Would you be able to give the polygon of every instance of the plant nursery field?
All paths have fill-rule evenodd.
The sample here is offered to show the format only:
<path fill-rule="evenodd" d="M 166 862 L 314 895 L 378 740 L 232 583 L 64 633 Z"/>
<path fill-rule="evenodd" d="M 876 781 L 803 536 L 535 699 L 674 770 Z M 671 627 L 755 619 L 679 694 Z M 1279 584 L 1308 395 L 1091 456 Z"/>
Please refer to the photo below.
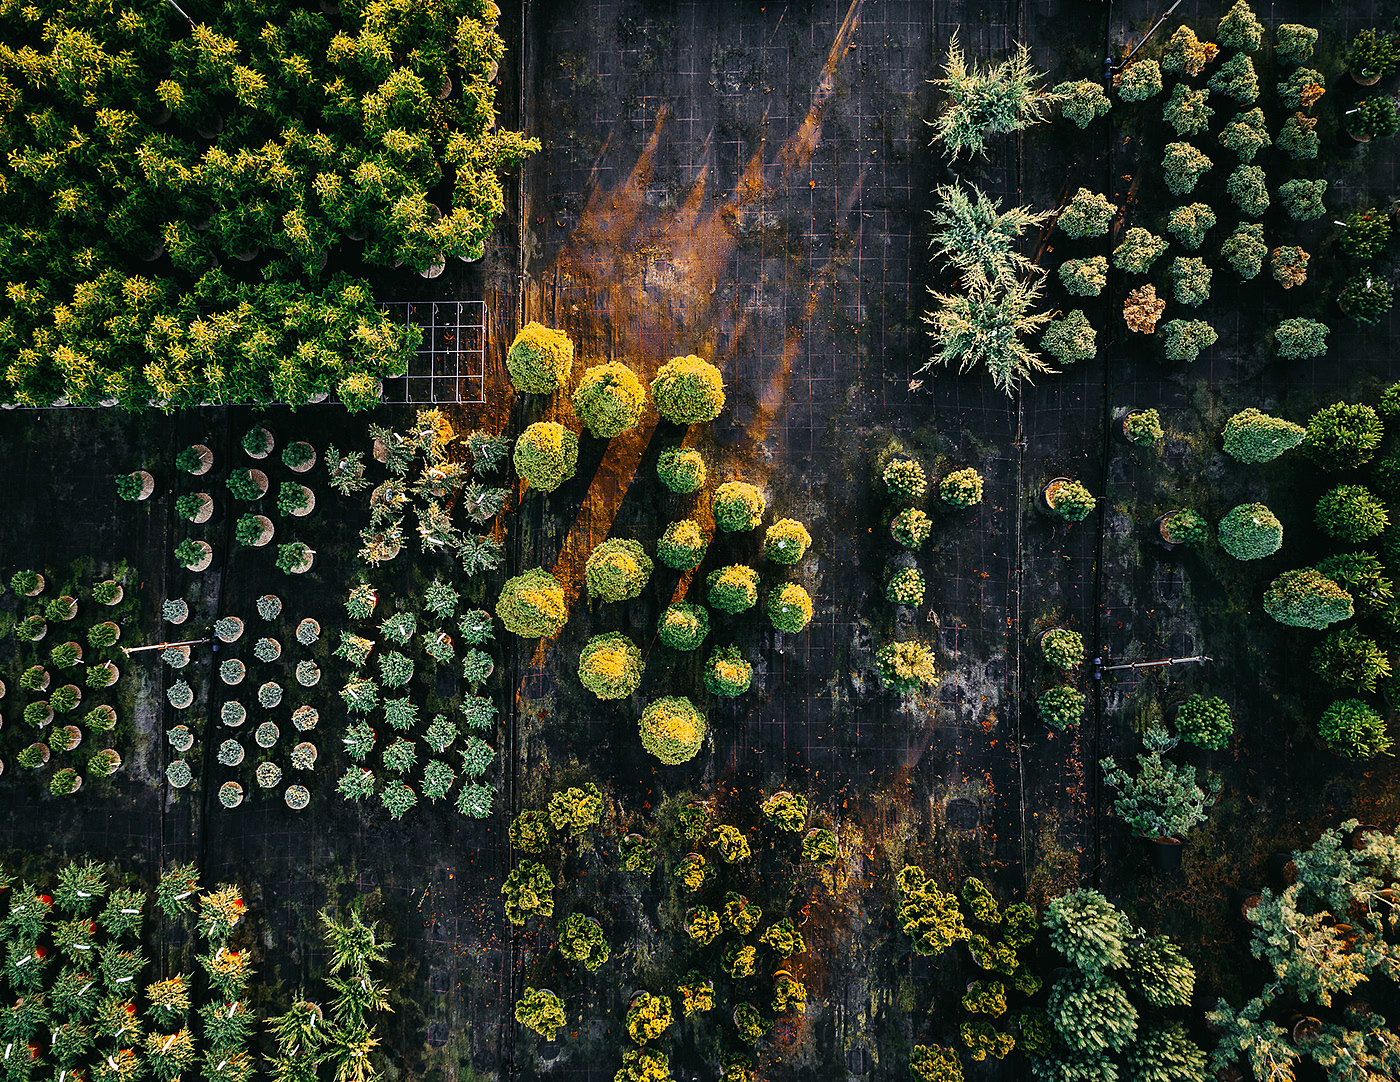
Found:
<path fill-rule="evenodd" d="M 1400 276 L 1400 15 L 1378 0 L 1157 7 L 1138 0 L 768 2 L 228 0 L 184 19 L 165 4 L 0 6 L 0 243 L 8 282 L 0 312 L 0 804 L 0 1069 L 6 1082 L 389 1082 L 505 1079 L 1334 1082 L 1400 1077 L 1400 775 L 1400 371 L 1392 293 Z"/>

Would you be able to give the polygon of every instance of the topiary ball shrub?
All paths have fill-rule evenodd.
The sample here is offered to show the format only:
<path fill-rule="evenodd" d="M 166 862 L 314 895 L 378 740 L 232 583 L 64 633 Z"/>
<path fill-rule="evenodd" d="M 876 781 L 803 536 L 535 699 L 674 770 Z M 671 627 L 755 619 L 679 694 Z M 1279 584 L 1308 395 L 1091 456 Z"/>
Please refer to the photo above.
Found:
<path fill-rule="evenodd" d="M 531 321 L 518 332 L 507 353 L 507 368 L 512 385 L 522 394 L 551 394 L 566 382 L 572 369 L 574 350 L 573 343 L 565 333 Z"/>
<path fill-rule="evenodd" d="M 879 649 L 876 656 L 878 677 L 883 688 L 904 693 L 913 692 L 924 686 L 933 684 L 938 678 L 933 652 L 926 644 L 915 640 L 889 643 Z"/>
<path fill-rule="evenodd" d="M 698 648 L 709 633 L 708 611 L 702 607 L 685 602 L 678 602 L 671 605 L 663 612 L 658 625 L 658 637 L 663 644 L 677 651 L 690 651 Z"/>
<path fill-rule="evenodd" d="M 762 492 L 755 486 L 745 482 L 732 481 L 721 484 L 715 492 L 712 503 L 712 514 L 719 529 L 728 532 L 743 532 L 754 529 L 759 523 L 766 506 Z"/>
<path fill-rule="evenodd" d="M 908 501 L 916 501 L 923 498 L 927 489 L 927 478 L 921 465 L 913 460 L 906 458 L 894 458 L 882 470 L 882 479 L 890 495 L 897 499 Z"/>
<path fill-rule="evenodd" d="M 754 669 L 742 656 L 737 647 L 731 645 L 715 649 L 707 661 L 703 677 L 706 688 L 710 693 L 723 697 L 738 696 L 749 689 Z"/>
<path fill-rule="evenodd" d="M 1068 522 L 1080 522 L 1095 508 L 1096 500 L 1085 486 L 1080 482 L 1071 480 L 1057 480 L 1050 483 L 1046 488 L 1045 497 L 1047 505 L 1056 516 Z"/>
<path fill-rule="evenodd" d="M 1231 556 L 1241 561 L 1264 558 L 1278 551 L 1282 544 L 1283 530 L 1281 521 L 1262 503 L 1241 504 L 1229 511 L 1219 522 L 1217 532 L 1221 546 Z"/>
<path fill-rule="evenodd" d="M 557 422 L 536 422 L 525 429 L 516 442 L 513 458 L 516 471 L 532 488 L 545 493 L 552 492 L 575 474 L 579 441 L 574 433 Z"/>
<path fill-rule="evenodd" d="M 891 535 L 898 544 L 908 549 L 917 549 L 923 545 L 930 535 L 932 524 L 927 514 L 921 510 L 913 508 L 904 508 L 891 520 L 890 529 Z"/>
<path fill-rule="evenodd" d="M 1332 471 L 1355 469 L 1371 460 L 1383 434 L 1383 426 L 1375 410 L 1368 405 L 1337 403 L 1319 410 L 1309 421 L 1303 445 L 1305 453 L 1322 469 Z"/>
<path fill-rule="evenodd" d="M 791 566 L 800 561 L 810 546 L 812 539 L 804 525 L 797 520 L 785 518 L 779 520 L 769 527 L 765 535 L 763 547 L 765 557 L 771 561 L 780 565 Z"/>
<path fill-rule="evenodd" d="M 768 611 L 769 619 L 774 628 L 782 632 L 795 633 L 802 631 L 809 623 L 813 614 L 813 606 L 809 593 L 802 587 L 793 583 L 785 583 L 770 592 L 768 596 Z"/>
<path fill-rule="evenodd" d="M 1175 726 L 1182 738 L 1193 745 L 1210 750 L 1219 750 L 1225 746 L 1233 732 L 1233 718 L 1228 705 L 1223 699 L 1193 694 L 1178 705 L 1175 717 Z"/>
<path fill-rule="evenodd" d="M 1225 452 L 1241 462 L 1257 463 L 1270 461 L 1303 442 L 1306 432 L 1303 427 L 1292 422 L 1270 416 L 1250 407 L 1234 415 L 1227 421 L 1223 435 L 1223 447 Z"/>
<path fill-rule="evenodd" d="M 707 577 L 708 599 L 711 607 L 732 614 L 736 614 L 751 609 L 757 600 L 757 572 L 749 566 L 736 564 L 712 571 Z"/>
<path fill-rule="evenodd" d="M 664 764 L 677 765 L 693 758 L 703 743 L 707 730 L 705 718 L 688 698 L 672 696 L 655 700 L 646 707 L 639 721 L 639 733 L 644 748 Z"/>
<path fill-rule="evenodd" d="M 657 543 L 657 557 L 666 567 L 682 571 L 693 569 L 701 563 L 707 550 L 707 543 L 698 523 L 689 518 L 669 524 Z"/>
<path fill-rule="evenodd" d="M 636 691 L 640 683 L 644 668 L 640 649 L 622 633 L 613 632 L 592 637 L 581 651 L 578 667 L 578 674 L 582 685 L 602 700 L 626 698 Z"/>
<path fill-rule="evenodd" d="M 1057 730 L 1061 731 L 1079 722 L 1083 716 L 1085 705 L 1085 696 L 1079 690 L 1068 685 L 1056 685 L 1041 694 L 1037 700 L 1037 707 L 1040 718 L 1044 723 Z"/>
<path fill-rule="evenodd" d="M 1358 760 L 1370 759 L 1381 754 L 1388 754 L 1393 742 L 1386 732 L 1384 720 L 1380 714 L 1360 700 L 1348 699 L 1335 702 L 1321 715 L 1318 724 L 1319 734 L 1333 752 L 1343 757 Z"/>
<path fill-rule="evenodd" d="M 895 605 L 914 606 L 922 604 L 925 594 L 925 583 L 922 575 L 916 568 L 904 568 L 891 577 L 886 587 L 886 598 Z"/>
<path fill-rule="evenodd" d="M 1054 668 L 1067 672 L 1079 667 L 1084 662 L 1085 652 L 1082 634 L 1065 628 L 1052 628 L 1041 637 L 1040 642 L 1041 651 L 1047 663 Z"/>
<path fill-rule="evenodd" d="M 679 494 L 688 494 L 696 491 L 705 483 L 707 472 L 704 460 L 700 452 L 690 448 L 669 448 L 660 455 L 657 467 L 658 478 L 671 490 Z"/>
<path fill-rule="evenodd" d="M 659 414 L 673 423 L 684 425 L 711 421 L 719 415 L 725 403 L 723 377 L 715 366 L 695 355 L 687 355 L 674 358 L 662 365 L 651 384 L 652 396 Z"/>
<path fill-rule="evenodd" d="M 553 576 L 538 567 L 508 580 L 499 595 L 495 611 L 507 630 L 523 637 L 532 638 L 553 636 L 565 625 L 568 615 L 563 588 Z"/>
<path fill-rule="evenodd" d="M 635 374 L 626 366 L 616 361 L 586 368 L 573 395 L 573 403 L 576 416 L 598 438 L 612 438 L 634 427 L 641 418 L 646 402 L 645 390 Z"/>
<path fill-rule="evenodd" d="M 645 586 L 653 569 L 653 564 L 638 541 L 628 539 L 609 539 L 599 544 L 587 558 L 584 577 L 590 596 L 606 602 L 615 602 L 637 598 Z"/>
<path fill-rule="evenodd" d="M 1337 583 L 1310 567 L 1287 572 L 1275 579 L 1265 591 L 1263 601 L 1265 612 L 1279 622 L 1291 626 L 1320 629 L 1354 616 L 1353 597 Z"/>
<path fill-rule="evenodd" d="M 974 467 L 967 467 L 949 473 L 939 482 L 938 491 L 939 498 L 947 505 L 955 508 L 964 509 L 982 502 L 984 482 L 981 474 Z"/>
<path fill-rule="evenodd" d="M 1338 485 L 1323 495 L 1317 503 L 1314 516 L 1316 525 L 1330 536 L 1345 543 L 1361 544 L 1380 536 L 1390 523 L 1385 505 L 1362 485 Z"/>

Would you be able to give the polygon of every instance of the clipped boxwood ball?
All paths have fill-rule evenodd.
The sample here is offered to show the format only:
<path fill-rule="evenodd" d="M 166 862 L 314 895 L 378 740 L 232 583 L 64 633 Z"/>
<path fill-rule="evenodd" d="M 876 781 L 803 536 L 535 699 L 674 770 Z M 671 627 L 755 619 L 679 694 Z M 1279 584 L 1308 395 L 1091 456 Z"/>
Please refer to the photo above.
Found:
<path fill-rule="evenodd" d="M 813 606 L 809 593 L 802 587 L 793 583 L 785 583 L 770 592 L 768 600 L 768 610 L 770 621 L 774 627 L 780 631 L 792 633 L 800 632 L 806 627 L 813 615 Z"/>
<path fill-rule="evenodd" d="M 641 418 L 646 402 L 645 390 L 635 374 L 626 366 L 616 361 L 587 368 L 573 394 L 574 410 L 579 419 L 596 437 L 612 438 L 634 427 Z"/>
<path fill-rule="evenodd" d="M 794 519 L 784 518 L 771 525 L 766 532 L 763 547 L 765 557 L 775 563 L 786 565 L 796 564 L 805 554 L 811 543 L 810 535 L 802 523 Z"/>
<path fill-rule="evenodd" d="M 512 385 L 520 392 L 531 394 L 551 394 L 567 381 L 572 367 L 574 350 L 573 343 L 563 331 L 552 329 L 532 321 L 521 328 L 509 349 L 507 356 L 507 368 Z"/>
<path fill-rule="evenodd" d="M 745 482 L 733 481 L 720 485 L 713 496 L 712 513 L 717 526 L 726 532 L 741 532 L 754 529 L 759 523 L 765 508 L 765 502 L 762 494 L 756 486 Z"/>
<path fill-rule="evenodd" d="M 657 468 L 658 477 L 669 489 L 679 494 L 688 494 L 696 491 L 705 483 L 707 472 L 704 460 L 700 452 L 690 448 L 670 448 L 663 452 L 659 458 Z"/>
<path fill-rule="evenodd" d="M 707 581 L 709 604 L 713 607 L 732 614 L 736 614 L 751 609 L 757 600 L 757 573 L 751 566 L 735 564 L 710 572 Z"/>
<path fill-rule="evenodd" d="M 658 542 L 657 557 L 666 566 L 675 570 L 689 570 L 698 566 L 703 560 L 707 547 L 707 543 L 698 523 L 690 519 L 684 519 L 670 524 Z"/>
<path fill-rule="evenodd" d="M 688 761 L 697 753 L 705 737 L 707 730 L 705 718 L 689 700 L 683 697 L 665 697 L 648 704 L 639 721 L 639 731 L 643 747 L 664 764 L 675 765 Z"/>
<path fill-rule="evenodd" d="M 609 539 L 597 546 L 590 555 L 585 566 L 585 582 L 591 596 L 610 603 L 637 597 L 645 586 L 653 569 L 653 564 L 638 541 L 627 539 Z"/>
<path fill-rule="evenodd" d="M 508 580 L 502 589 L 495 611 L 507 630 L 527 638 L 548 637 L 557 633 L 566 623 L 568 614 L 563 588 L 552 575 L 540 568 L 535 568 Z"/>
<path fill-rule="evenodd" d="M 704 682 L 707 689 L 713 694 L 724 697 L 733 697 L 747 691 L 751 683 L 753 671 L 752 666 L 742 656 L 737 648 L 733 645 L 715 649 L 709 657 L 704 674 Z"/>
<path fill-rule="evenodd" d="M 614 632 L 592 637 L 581 652 L 578 668 L 578 674 L 582 685 L 602 700 L 629 697 L 639 687 L 644 667 L 640 650 L 631 640 L 621 633 Z"/>
<path fill-rule="evenodd" d="M 553 491 L 566 480 L 574 476 L 577 462 L 578 440 L 574 433 L 557 422 L 537 422 L 527 427 L 517 440 L 513 460 L 517 472 L 532 488 L 545 493 Z"/>
<path fill-rule="evenodd" d="M 1251 560 L 1266 557 L 1278 551 L 1282 545 L 1283 527 L 1277 517 L 1262 503 L 1240 504 L 1232 509 L 1220 520 L 1217 529 L 1218 540 L 1227 553 L 1238 560 Z"/>
<path fill-rule="evenodd" d="M 663 644 L 677 651 L 690 651 L 698 648 L 709 633 L 709 618 L 706 608 L 685 602 L 677 602 L 666 609 L 661 616 L 658 627 L 658 637 Z"/>
<path fill-rule="evenodd" d="M 725 402 L 723 379 L 718 368 L 695 355 L 673 358 L 661 367 L 651 385 L 652 393 L 658 412 L 666 419 L 681 425 L 711 421 L 720 414 Z"/>

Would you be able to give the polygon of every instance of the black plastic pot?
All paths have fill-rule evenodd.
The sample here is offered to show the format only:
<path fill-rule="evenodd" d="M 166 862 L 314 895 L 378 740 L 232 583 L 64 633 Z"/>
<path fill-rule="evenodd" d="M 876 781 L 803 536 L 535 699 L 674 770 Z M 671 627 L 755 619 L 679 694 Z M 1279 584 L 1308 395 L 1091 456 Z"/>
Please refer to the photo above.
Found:
<path fill-rule="evenodd" d="M 1157 870 L 1167 872 L 1174 872 L 1180 869 L 1182 861 L 1182 843 L 1180 839 L 1163 837 L 1148 839 L 1153 866 Z"/>

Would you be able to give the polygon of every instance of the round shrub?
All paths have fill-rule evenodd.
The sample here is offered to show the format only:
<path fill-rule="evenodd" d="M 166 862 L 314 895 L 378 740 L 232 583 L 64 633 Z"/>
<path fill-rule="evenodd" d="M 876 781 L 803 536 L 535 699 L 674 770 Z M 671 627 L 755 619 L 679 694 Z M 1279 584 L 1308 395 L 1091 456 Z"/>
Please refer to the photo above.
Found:
<path fill-rule="evenodd" d="M 753 668 L 742 656 L 736 646 L 724 646 L 713 651 L 707 661 L 703 677 L 706 688 L 713 694 L 724 697 L 737 696 L 748 690 L 752 680 Z"/>
<path fill-rule="evenodd" d="M 1076 309 L 1070 311 L 1060 318 L 1049 322 L 1040 340 L 1041 348 L 1062 365 L 1069 365 L 1079 360 L 1093 358 L 1096 354 L 1096 332 L 1083 311 Z"/>
<path fill-rule="evenodd" d="M 1068 685 L 1056 685 L 1041 694 L 1037 700 L 1038 713 L 1042 721 L 1054 729 L 1061 731 L 1079 722 L 1082 718 L 1085 706 L 1085 695 L 1077 689 Z"/>
<path fill-rule="evenodd" d="M 1095 508 L 1096 500 L 1086 487 L 1078 481 L 1059 481 L 1047 486 L 1046 501 L 1052 512 L 1063 520 L 1070 522 L 1080 522 Z"/>
<path fill-rule="evenodd" d="M 613 632 L 592 637 L 581 651 L 578 667 L 578 674 L 582 685 L 600 699 L 617 699 L 629 697 L 639 686 L 643 671 L 642 653 L 631 640 L 621 633 Z"/>
<path fill-rule="evenodd" d="M 1083 639 L 1081 634 L 1065 628 L 1052 628 L 1040 640 L 1041 651 L 1047 663 L 1054 668 L 1068 672 L 1083 664 L 1085 656 Z"/>
<path fill-rule="evenodd" d="M 705 719 L 690 700 L 683 697 L 665 697 L 648 704 L 639 721 L 639 731 L 643 747 L 665 765 L 677 765 L 694 757 L 704 740 L 707 730 Z"/>
<path fill-rule="evenodd" d="M 1148 446 L 1155 443 L 1164 436 L 1159 413 L 1154 407 L 1146 410 L 1134 410 L 1123 420 L 1123 429 L 1125 437 L 1129 442 L 1137 446 Z"/>
<path fill-rule="evenodd" d="M 1250 407 L 1230 417 L 1226 424 L 1223 436 L 1224 451 L 1239 461 L 1253 463 L 1270 461 L 1304 441 L 1306 429 L 1292 422 L 1267 415 L 1255 408 Z"/>
<path fill-rule="evenodd" d="M 283 694 L 283 690 L 280 685 L 274 682 L 267 682 L 260 686 L 257 693 L 258 704 L 265 709 L 271 709 L 281 704 Z"/>
<path fill-rule="evenodd" d="M 573 401 L 575 413 L 583 424 L 597 437 L 612 438 L 634 427 L 641 418 L 646 399 L 645 391 L 635 374 L 626 366 L 616 361 L 587 368 L 574 392 Z"/>
<path fill-rule="evenodd" d="M 923 498 L 927 489 L 927 478 L 921 465 L 912 459 L 904 458 L 894 458 L 882 470 L 882 479 L 890 495 L 898 499 L 909 501 L 915 501 Z"/>
<path fill-rule="evenodd" d="M 888 582 L 886 588 L 886 598 L 895 605 L 916 606 L 923 602 L 925 594 L 925 584 L 922 574 L 915 568 L 906 568 L 896 573 Z"/>
<path fill-rule="evenodd" d="M 704 460 L 699 451 L 689 448 L 669 448 L 661 454 L 658 460 L 657 471 L 658 477 L 667 488 L 679 494 L 688 494 L 696 491 L 705 483 L 707 472 Z"/>
<path fill-rule="evenodd" d="M 1353 597 L 1337 583 L 1312 568 L 1304 568 L 1287 572 L 1275 579 L 1265 591 L 1263 601 L 1265 612 L 1276 620 L 1287 625 L 1318 630 L 1350 617 L 1354 614 Z"/>
<path fill-rule="evenodd" d="M 707 549 L 707 542 L 698 523 L 690 519 L 684 519 L 670 524 L 659 539 L 657 547 L 657 557 L 665 566 L 681 571 L 693 569 L 701 563 Z"/>
<path fill-rule="evenodd" d="M 192 772 L 187 762 L 181 758 L 171 762 L 166 769 L 166 776 L 172 787 L 179 789 L 189 786 L 193 780 Z"/>
<path fill-rule="evenodd" d="M 585 566 L 585 583 L 591 596 L 607 602 L 616 602 L 636 598 L 645 586 L 653 569 L 653 564 L 638 541 L 627 539 L 609 539 L 599 544 L 590 554 Z"/>
<path fill-rule="evenodd" d="M 710 606 L 732 614 L 736 614 L 751 609 L 757 600 L 757 572 L 749 566 L 735 564 L 710 572 L 707 578 L 708 598 Z"/>
<path fill-rule="evenodd" d="M 499 596 L 495 611 L 506 630 L 526 638 L 549 637 L 557 633 L 566 623 L 568 614 L 563 588 L 554 577 L 539 567 L 507 580 Z"/>
<path fill-rule="evenodd" d="M 1346 758 L 1363 760 L 1387 753 L 1393 744 L 1386 732 L 1384 721 L 1380 714 L 1360 700 L 1349 699 L 1333 702 L 1318 720 L 1319 734 L 1333 752 Z"/>
<path fill-rule="evenodd" d="M 527 427 L 516 442 L 513 459 L 516 471 L 531 487 L 545 493 L 551 492 L 574 475 L 577 463 L 578 446 L 577 435 L 557 422 L 537 422 Z"/>
<path fill-rule="evenodd" d="M 878 676 L 884 688 L 901 692 L 911 692 L 935 682 L 938 678 L 933 652 L 924 642 L 910 641 L 886 643 L 876 654 Z"/>
<path fill-rule="evenodd" d="M 1328 327 L 1321 322 L 1305 318 L 1290 318 L 1280 322 L 1274 332 L 1274 343 L 1278 356 L 1283 359 L 1294 359 L 1318 357 L 1326 354 Z"/>
<path fill-rule="evenodd" d="M 1355 628 L 1345 628 L 1328 634 L 1313 650 L 1311 668 L 1322 680 L 1333 687 L 1356 692 L 1375 692 L 1377 682 L 1391 676 L 1392 667 L 1386 652 L 1374 641 Z"/>
<path fill-rule="evenodd" d="M 678 651 L 689 651 L 697 648 L 708 634 L 709 628 L 708 611 L 702 607 L 685 602 L 676 602 L 663 612 L 658 625 L 658 636 L 663 644 Z"/>
<path fill-rule="evenodd" d="M 762 493 L 756 486 L 743 482 L 727 482 L 717 487 L 712 502 L 712 513 L 718 528 L 727 532 L 742 532 L 754 529 L 759 523 L 766 506 Z"/>
<path fill-rule="evenodd" d="M 983 478 L 975 468 L 967 467 L 950 473 L 941 480 L 938 489 L 939 498 L 946 504 L 956 508 L 966 508 L 980 503 L 983 497 Z"/>
<path fill-rule="evenodd" d="M 770 622 L 779 632 L 796 633 L 802 631 L 812 619 L 813 607 L 809 593 L 802 587 L 793 583 L 785 583 L 770 592 L 768 596 L 768 613 Z"/>
<path fill-rule="evenodd" d="M 1385 505 L 1362 485 L 1338 485 L 1323 495 L 1315 507 L 1315 524 L 1330 536 L 1346 543 L 1361 544 L 1381 535 L 1389 524 L 1388 514 Z"/>
<path fill-rule="evenodd" d="M 796 564 L 805 554 L 811 543 L 810 534 L 802 523 L 793 519 L 783 518 L 771 525 L 766 532 L 763 547 L 765 557 L 775 563 L 786 565 Z"/>
<path fill-rule="evenodd" d="M 1144 58 L 1135 61 L 1124 68 L 1114 77 L 1114 83 L 1121 99 L 1125 102 L 1136 102 L 1146 100 L 1160 93 L 1163 88 L 1160 64 L 1154 59 Z"/>
<path fill-rule="evenodd" d="M 1219 750 L 1225 746 L 1233 732 L 1233 719 L 1228 705 L 1223 699 L 1193 694 L 1186 699 L 1176 708 L 1175 725 L 1182 738 L 1193 745 L 1210 750 Z"/>
<path fill-rule="evenodd" d="M 932 523 L 927 514 L 921 510 L 914 508 L 905 508 L 895 515 L 890 524 L 891 535 L 898 544 L 906 548 L 915 549 L 920 548 L 930 535 Z"/>
<path fill-rule="evenodd" d="M 1239 560 L 1251 560 L 1266 557 L 1278 551 L 1282 544 L 1283 534 L 1282 524 L 1266 506 L 1260 503 L 1237 505 L 1220 520 L 1217 529 L 1220 544 L 1229 555 Z"/>
<path fill-rule="evenodd" d="M 508 350 L 507 367 L 512 385 L 521 393 L 534 394 L 550 394 L 565 383 L 572 369 L 574 349 L 572 341 L 563 331 L 552 329 L 532 321 L 521 328 Z"/>
<path fill-rule="evenodd" d="M 1353 469 L 1369 462 L 1380 442 L 1384 429 L 1378 415 L 1372 407 L 1359 404 L 1336 403 L 1320 410 L 1310 418 L 1303 443 L 1304 450 L 1321 469 L 1333 471 Z"/>
<path fill-rule="evenodd" d="M 1116 207 L 1105 196 L 1091 192 L 1081 186 L 1060 213 L 1056 225 L 1071 238 L 1080 238 L 1088 236 L 1101 236 L 1107 233 Z M 1101 95 L 1103 91 L 1094 83 L 1089 85 Z M 1108 101 L 1104 98 L 1105 107 Z"/>
<path fill-rule="evenodd" d="M 710 421 L 719 415 L 725 403 L 724 383 L 718 368 L 695 355 L 688 355 L 674 358 L 662 365 L 652 383 L 651 388 L 656 407 L 661 416 L 677 424 L 686 425 Z"/>

